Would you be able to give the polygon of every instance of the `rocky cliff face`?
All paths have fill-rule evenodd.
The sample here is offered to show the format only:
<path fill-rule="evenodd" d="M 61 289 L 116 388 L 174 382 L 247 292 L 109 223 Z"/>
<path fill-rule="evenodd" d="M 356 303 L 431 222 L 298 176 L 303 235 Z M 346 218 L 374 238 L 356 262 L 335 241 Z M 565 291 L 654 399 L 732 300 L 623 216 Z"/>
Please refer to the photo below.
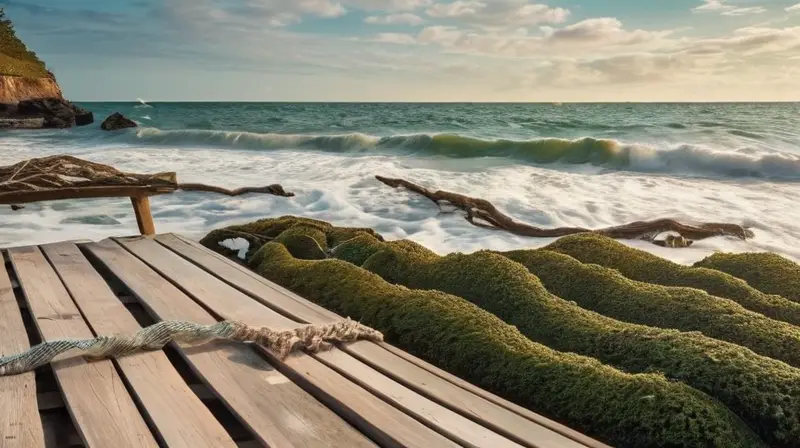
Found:
<path fill-rule="evenodd" d="M 0 75 L 0 104 L 16 104 L 22 101 L 31 100 L 54 99 L 63 99 L 62 92 L 58 84 L 55 79 L 51 77 L 37 78 L 27 78 L 12 76 L 4 76 Z"/>

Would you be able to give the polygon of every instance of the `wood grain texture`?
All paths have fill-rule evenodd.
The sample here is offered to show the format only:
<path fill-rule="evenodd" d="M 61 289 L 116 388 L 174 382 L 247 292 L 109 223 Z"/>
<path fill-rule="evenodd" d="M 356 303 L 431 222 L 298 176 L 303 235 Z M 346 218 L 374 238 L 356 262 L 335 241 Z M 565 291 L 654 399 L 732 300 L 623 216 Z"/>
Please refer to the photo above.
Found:
<path fill-rule="evenodd" d="M 0 432 L 0 448 L 30 448 L 44 447 L 45 442 L 42 424 L 39 414 L 34 371 L 23 374 L 0 378 Z M 3 264 L 0 267 L 0 357 L 19 353 L 29 348 L 28 338 L 10 279 Z"/>
<path fill-rule="evenodd" d="M 130 198 L 134 210 L 138 228 L 142 235 L 155 235 L 155 227 L 152 215 L 149 199 L 146 195 L 134 196 Z"/>
<path fill-rule="evenodd" d="M 116 362 L 131 388 L 132 392 L 163 441 L 170 447 L 235 447 L 235 443 L 222 426 L 189 387 L 162 351 L 145 352 L 119 358 Z M 132 334 L 142 328 L 118 299 L 103 279 L 73 243 L 59 243 L 40 247 L 47 257 L 81 311 L 86 321 L 97 335 Z"/>
<path fill-rule="evenodd" d="M 247 294 L 263 304 L 290 317 L 295 321 L 307 323 L 329 323 L 341 320 L 340 316 L 301 297 L 292 292 L 273 283 L 254 273 L 245 267 L 235 264 L 221 255 L 211 251 L 196 242 L 185 239 L 180 236 L 171 234 L 165 234 L 156 236 L 156 241 L 180 255 L 234 287 Z"/>
<path fill-rule="evenodd" d="M 527 409 L 493 394 L 439 368 L 386 343 L 380 343 L 379 346 L 392 353 L 408 361 L 457 386 L 462 388 L 536 423 L 590 448 L 612 448 L 605 444 L 557 422 L 546 418 Z"/>
<path fill-rule="evenodd" d="M 179 352 L 187 361 L 195 373 L 256 437 L 260 443 L 274 447 L 306 446 L 313 447 L 345 446 L 350 447 L 371 447 L 373 443 L 274 368 L 248 346 L 235 343 L 219 342 L 195 347 L 180 347 Z M 217 320 L 199 305 L 137 258 L 112 241 L 108 240 L 99 243 L 86 244 L 85 248 L 130 289 L 152 316 L 158 320 L 183 319 L 202 324 L 212 324 Z"/>
<path fill-rule="evenodd" d="M 394 379 L 470 418 L 504 433 L 522 443 L 537 446 L 571 446 L 575 444 L 598 448 L 608 448 L 608 446 L 563 425 L 494 395 L 386 343 L 378 345 L 397 356 L 389 358 L 371 342 L 360 342 L 353 345 L 346 345 L 344 349 Z M 197 243 L 177 235 L 167 234 L 156 237 L 157 241 L 240 290 L 299 321 L 316 324 L 337 321 L 341 317 L 261 277 L 244 267 L 231 262 L 221 255 L 211 251 Z M 523 417 L 530 425 L 518 418 Z"/>
<path fill-rule="evenodd" d="M 90 447 L 122 447 L 126 446 L 157 447 L 157 443 L 131 398 L 111 361 L 105 360 L 88 363 L 84 358 L 66 354 L 54 361 L 52 367 L 73 421 L 83 442 Z M 85 339 L 94 337 L 60 280 L 37 247 L 9 249 L 9 255 L 33 319 L 43 340 L 70 339 Z"/>
<path fill-rule="evenodd" d="M 410 387 L 464 416 L 473 420 L 523 445 L 533 448 L 578 448 L 584 445 L 525 418 L 461 388 L 384 349 L 377 344 L 366 341 L 360 341 L 346 345 L 345 351 L 389 377 Z"/>
<path fill-rule="evenodd" d="M 190 295 L 223 317 L 258 326 L 267 326 L 274 329 L 295 327 L 298 323 L 260 304 L 255 300 L 207 273 L 202 269 L 149 239 L 138 238 L 124 240 L 120 243 L 155 269 L 182 286 Z M 360 385 L 460 444 L 477 447 L 486 446 L 518 446 L 517 444 L 413 391 L 394 381 L 349 355 L 338 350 L 313 355 Z"/>

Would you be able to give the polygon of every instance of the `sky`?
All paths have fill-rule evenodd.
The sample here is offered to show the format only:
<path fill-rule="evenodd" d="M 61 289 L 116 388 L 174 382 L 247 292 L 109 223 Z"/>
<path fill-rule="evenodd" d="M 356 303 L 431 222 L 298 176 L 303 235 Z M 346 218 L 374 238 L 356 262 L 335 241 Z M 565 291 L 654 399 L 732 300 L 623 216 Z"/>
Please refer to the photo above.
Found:
<path fill-rule="evenodd" d="M 140 98 L 150 101 L 515 101 L 540 102 L 763 101 L 800 101 L 800 0 L 507 0 L 0 0 L 19 35 L 54 71 L 67 97 L 75 101 L 128 101 Z"/>

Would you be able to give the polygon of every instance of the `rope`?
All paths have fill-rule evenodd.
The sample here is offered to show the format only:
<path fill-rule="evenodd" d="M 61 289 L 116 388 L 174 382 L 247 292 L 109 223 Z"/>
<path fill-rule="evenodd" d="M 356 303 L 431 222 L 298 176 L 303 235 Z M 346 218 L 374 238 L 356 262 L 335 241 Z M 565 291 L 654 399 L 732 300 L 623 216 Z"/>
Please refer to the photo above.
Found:
<path fill-rule="evenodd" d="M 382 333 L 351 320 L 347 319 L 333 324 L 315 326 L 313 325 L 285 331 L 274 331 L 266 327 L 256 328 L 232 321 L 225 321 L 210 325 L 202 325 L 185 321 L 163 321 L 144 328 L 132 335 L 102 336 L 85 340 L 75 340 L 71 339 L 43 342 L 22 353 L 0 358 L 0 376 L 14 375 L 31 371 L 50 362 L 57 356 L 72 350 L 80 350 L 85 357 L 93 359 L 114 358 L 130 354 L 140 350 L 153 350 L 160 349 L 170 342 L 175 342 L 190 345 L 198 345 L 221 339 L 242 342 L 251 342 L 264 346 L 281 359 L 286 358 L 291 352 L 301 349 L 316 352 L 329 349 L 333 342 L 349 342 L 361 339 L 376 341 L 383 341 Z"/>

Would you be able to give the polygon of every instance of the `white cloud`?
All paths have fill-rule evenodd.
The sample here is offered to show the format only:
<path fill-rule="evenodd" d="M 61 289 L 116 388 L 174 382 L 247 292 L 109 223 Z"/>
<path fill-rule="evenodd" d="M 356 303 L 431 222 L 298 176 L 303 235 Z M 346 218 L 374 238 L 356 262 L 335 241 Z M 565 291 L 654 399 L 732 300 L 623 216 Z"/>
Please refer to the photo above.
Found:
<path fill-rule="evenodd" d="M 430 17 L 452 19 L 468 23 L 492 27 L 532 26 L 543 24 L 556 24 L 565 22 L 570 15 L 570 11 L 561 7 L 553 8 L 543 4 L 533 3 L 526 0 L 497 0 L 493 2 L 472 0 L 458 0 L 447 3 L 437 3 L 428 8 L 426 12 Z"/>
<path fill-rule="evenodd" d="M 742 16 L 747 15 L 762 14 L 768 11 L 763 7 L 759 6 L 757 7 L 752 7 L 736 8 L 722 12 L 722 15 L 729 16 Z"/>
<path fill-rule="evenodd" d="M 425 20 L 416 15 L 411 13 L 396 13 L 380 16 L 369 16 L 364 19 L 364 23 L 387 25 L 402 25 L 400 24 L 415 26 L 424 22 Z"/>
<path fill-rule="evenodd" d="M 738 7 L 725 3 L 728 0 L 704 0 L 704 4 L 693 9 L 696 12 L 718 12 L 722 15 L 727 16 L 740 16 L 760 14 L 767 12 L 766 8 L 762 6 L 742 7 Z"/>
<path fill-rule="evenodd" d="M 380 33 L 372 40 L 380 43 L 405 44 L 413 44 L 417 42 L 414 36 L 408 34 L 398 33 Z"/>
<path fill-rule="evenodd" d="M 693 9 L 693 11 L 722 11 L 731 9 L 734 7 L 724 4 L 724 0 L 704 0 L 704 4 Z"/>
<path fill-rule="evenodd" d="M 615 18 L 600 18 L 588 19 L 559 29 L 545 28 L 548 39 L 553 42 L 583 42 L 598 45 L 604 45 L 613 44 L 622 45 L 640 43 L 660 37 L 666 36 L 669 32 L 650 32 L 642 30 L 627 31 L 623 27 L 622 22 Z"/>
<path fill-rule="evenodd" d="M 365 10 L 374 11 L 412 11 L 432 4 L 432 0 L 341 0 L 346 5 Z"/>
<path fill-rule="evenodd" d="M 791 12 L 800 11 L 800 3 L 799 3 L 792 6 L 787 7 L 785 10 L 787 12 Z"/>

